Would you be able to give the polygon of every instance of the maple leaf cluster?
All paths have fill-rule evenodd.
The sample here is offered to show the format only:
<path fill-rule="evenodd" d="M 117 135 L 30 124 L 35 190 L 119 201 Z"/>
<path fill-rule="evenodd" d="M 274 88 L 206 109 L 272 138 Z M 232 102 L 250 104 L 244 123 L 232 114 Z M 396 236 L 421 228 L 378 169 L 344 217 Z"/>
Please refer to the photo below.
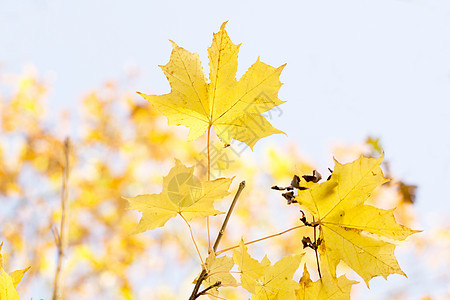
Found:
<path fill-rule="evenodd" d="M 181 142 L 177 131 L 167 126 L 158 111 L 167 117 L 169 124 L 183 125 L 190 128 L 188 140 L 193 140 L 207 132 L 207 138 L 201 141 L 209 143 L 210 133 L 213 129 L 221 143 L 221 151 L 226 152 L 233 148 L 232 140 L 238 140 L 253 148 L 259 139 L 282 131 L 274 128 L 264 116 L 270 110 L 283 103 L 277 96 L 281 85 L 279 77 L 285 65 L 275 68 L 257 60 L 240 79 L 236 80 L 237 60 L 240 45 L 233 44 L 226 31 L 224 22 L 208 50 L 210 72 L 208 78 L 203 72 L 199 56 L 174 44 L 169 63 L 161 67 L 171 85 L 171 92 L 165 95 L 142 95 L 151 105 L 143 104 L 121 89 L 120 84 L 109 82 L 100 90 L 86 95 L 83 100 L 83 121 L 70 153 L 70 169 L 68 217 L 68 248 L 64 272 L 71 275 L 64 285 L 64 293 L 75 298 L 110 298 L 139 299 L 148 295 L 136 289 L 135 279 L 128 275 L 137 267 L 166 269 L 164 260 L 150 260 L 147 253 L 160 253 L 161 249 L 175 249 L 177 264 L 192 260 L 187 247 L 178 243 L 186 237 L 185 227 L 160 230 L 157 236 L 129 235 L 166 226 L 170 219 L 179 219 L 188 223 L 210 217 L 211 227 L 220 227 L 223 211 L 218 205 L 230 199 L 230 192 L 236 180 L 220 177 L 212 181 L 197 172 L 207 165 L 195 145 Z M 337 163 L 329 180 L 320 180 L 312 166 L 293 149 L 285 153 L 273 147 L 265 161 L 267 174 L 277 182 L 293 174 L 313 174 L 300 176 L 292 188 L 291 202 L 306 214 L 295 217 L 299 234 L 293 238 L 275 241 L 286 255 L 272 265 L 267 255 L 260 261 L 250 257 L 247 246 L 253 242 L 239 242 L 241 233 L 248 234 L 260 220 L 268 228 L 274 227 L 275 221 L 256 219 L 272 208 L 267 201 L 267 190 L 260 187 L 255 171 L 261 163 L 237 161 L 227 172 L 246 179 L 246 193 L 238 204 L 240 209 L 233 215 L 244 228 L 222 234 L 222 244 L 232 245 L 233 255 L 225 256 L 225 250 L 210 249 L 202 264 L 202 271 L 193 284 L 204 286 L 193 297 L 208 296 L 215 299 L 236 297 L 246 291 L 255 299 L 349 299 L 351 288 L 357 282 L 336 274 L 336 266 L 341 262 L 354 270 L 368 284 L 371 278 L 395 273 L 404 275 L 394 256 L 395 245 L 416 231 L 398 224 L 391 210 L 383 210 L 374 206 L 373 196 L 378 190 L 392 188 L 403 194 L 400 206 L 414 201 L 414 187 L 395 180 L 388 182 L 380 168 L 383 158 L 360 158 L 349 164 Z M 48 88 L 33 76 L 25 76 L 17 79 L 17 90 L 7 99 L 1 98 L 0 175 L 0 200 L 8 209 L 0 211 L 0 234 L 11 249 L 10 254 L 14 259 L 26 257 L 32 267 L 19 287 L 27 291 L 38 282 L 48 283 L 54 270 L 55 239 L 52 233 L 60 222 L 59 199 L 64 156 L 61 128 L 68 123 L 64 117 L 60 127 L 46 123 L 44 102 Z M 17 285 L 28 269 L 5 273 L 0 254 L 0 299 L 18 299 Z M 134 214 L 124 212 L 128 200 L 129 208 L 143 213 L 138 226 Z M 169 299 L 175 295 L 153 290 L 153 298 Z M 173 167 L 163 179 L 156 170 L 168 167 L 177 156 Z M 317 253 L 317 262 L 306 260 L 306 251 Z M 369 140 L 378 157 L 382 151 L 377 141 Z M 201 234 L 195 239 L 200 247 L 209 243 Z M 295 272 L 304 265 L 302 278 L 295 278 Z M 149 191 L 153 194 L 148 194 L 122 199 L 122 195 L 135 195 Z M 148 275 L 150 280 L 159 275 L 152 271 Z M 30 170 L 36 179 L 27 181 Z M 244 289 L 226 289 L 238 286 Z"/>
<path fill-rule="evenodd" d="M 314 237 L 306 236 L 302 239 L 303 248 L 312 248 L 316 254 L 319 280 L 313 282 L 305 265 L 302 278 L 297 282 L 292 279 L 302 260 L 303 253 L 286 256 L 272 265 L 266 255 L 261 262 L 250 257 L 243 240 L 232 257 L 216 257 L 215 249 L 210 251 L 202 272 L 194 282 L 196 286 L 190 300 L 206 294 L 216 298 L 219 287 L 236 285 L 236 281 L 229 273 L 235 263 L 238 267 L 241 280 L 240 285 L 252 294 L 252 299 L 349 299 L 351 286 L 358 282 L 336 276 L 336 267 L 342 261 L 361 276 L 368 286 L 370 278 L 398 273 L 406 276 L 400 268 L 394 255 L 395 242 L 404 240 L 410 235 L 417 232 L 397 223 L 391 210 L 383 210 L 365 203 L 377 187 L 387 182 L 380 167 L 383 157 L 371 158 L 362 157 L 351 163 L 341 164 L 337 161 L 331 174 L 324 183 L 320 174 L 314 170 L 313 175 L 294 176 L 290 187 L 274 189 L 290 191 L 282 195 L 289 201 L 302 208 L 301 222 L 314 229 Z M 278 78 L 284 66 L 274 68 L 263 63 L 259 60 L 237 81 L 235 77 L 239 45 L 233 44 L 225 30 L 225 22 L 214 36 L 212 45 L 208 50 L 210 73 L 208 83 L 202 70 L 198 55 L 191 53 L 172 42 L 173 50 L 168 64 L 161 67 L 171 86 L 171 93 L 163 95 L 141 95 L 167 117 L 170 124 L 190 126 L 189 140 L 195 139 L 208 131 L 208 144 L 210 131 L 213 125 L 219 139 L 228 147 L 232 138 L 241 141 L 252 148 L 259 139 L 280 131 L 273 128 L 261 114 L 282 103 L 277 96 L 281 84 Z M 205 217 L 220 214 L 213 206 L 214 202 L 226 196 L 232 180 L 221 178 L 212 181 L 196 182 L 193 171 L 176 160 L 175 166 L 163 180 L 163 190 L 160 194 L 146 195 L 128 198 L 129 208 L 141 211 L 143 215 L 135 232 L 140 232 L 163 226 L 169 218 L 179 215 L 187 222 L 195 217 Z M 197 292 L 200 282 L 206 288 L 201 292 Z M 307 220 L 304 211 L 313 219 Z"/>

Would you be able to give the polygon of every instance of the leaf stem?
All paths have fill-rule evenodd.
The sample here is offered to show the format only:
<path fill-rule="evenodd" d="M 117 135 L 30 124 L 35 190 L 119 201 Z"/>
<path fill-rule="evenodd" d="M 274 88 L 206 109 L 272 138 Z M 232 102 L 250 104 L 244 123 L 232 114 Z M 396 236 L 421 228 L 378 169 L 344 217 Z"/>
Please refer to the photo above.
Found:
<path fill-rule="evenodd" d="M 60 229 L 59 234 L 57 228 L 53 231 L 57 248 L 57 266 L 54 279 L 52 300 L 60 299 L 61 295 L 61 284 L 62 280 L 61 275 L 62 265 L 62 261 L 65 255 L 64 251 L 67 246 L 66 221 L 66 214 L 68 214 L 68 187 L 67 189 L 69 174 L 69 161 L 70 143 L 70 139 L 66 138 L 64 142 L 64 161 L 62 181 L 61 202 L 61 216 Z"/>
<path fill-rule="evenodd" d="M 207 167 L 207 176 L 209 182 L 210 180 L 211 170 L 210 153 L 210 137 L 211 125 L 209 125 L 207 133 Z"/>
<path fill-rule="evenodd" d="M 255 240 L 245 243 L 244 244 L 244 245 L 248 245 L 261 241 L 278 236 L 279 236 L 293 230 L 300 228 L 305 227 L 305 225 L 299 225 L 278 233 L 271 235 Z M 239 247 L 241 245 L 237 245 L 235 246 L 221 250 L 215 253 L 218 255 L 222 253 Z"/>
<path fill-rule="evenodd" d="M 210 180 L 211 167 L 210 158 L 210 139 L 211 123 L 208 127 L 207 138 L 207 178 L 209 182 Z M 206 219 L 207 226 L 208 246 L 208 253 L 212 252 L 211 251 L 211 244 L 210 231 L 209 216 L 207 216 Z"/>
<path fill-rule="evenodd" d="M 242 191 L 245 187 L 245 181 L 242 181 L 239 186 L 234 198 L 231 204 L 218 235 L 214 244 L 213 251 L 216 251 L 222 237 L 224 233 L 230 217 L 234 207 Z M 208 276 L 208 274 L 204 265 L 202 264 L 203 269 L 198 278 L 195 286 L 193 290 L 189 299 L 189 300 L 193 300 L 197 299 L 200 295 L 198 292 L 201 284 L 204 279 Z"/>
<path fill-rule="evenodd" d="M 201 255 L 199 249 L 195 240 L 191 226 L 187 220 L 184 217 L 180 212 L 179 214 L 186 223 L 189 229 L 191 236 L 193 242 L 197 252 L 201 261 L 202 266 L 204 267 L 205 265 Z"/>

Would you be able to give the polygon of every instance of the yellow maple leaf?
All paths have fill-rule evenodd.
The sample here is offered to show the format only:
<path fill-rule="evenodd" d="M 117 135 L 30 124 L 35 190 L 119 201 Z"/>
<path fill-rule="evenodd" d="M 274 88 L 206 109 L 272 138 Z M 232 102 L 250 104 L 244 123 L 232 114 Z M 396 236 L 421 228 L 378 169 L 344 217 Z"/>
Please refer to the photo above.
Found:
<path fill-rule="evenodd" d="M 2 242 L 0 245 L 0 300 L 19 300 L 19 296 L 17 290 L 16 291 L 17 286 L 23 277 L 25 273 L 30 267 L 21 270 L 17 270 L 9 274 L 4 271 L 3 266 L 3 259 L 1 253 L 1 251 L 3 244 Z"/>
<path fill-rule="evenodd" d="M 295 292 L 299 285 L 292 278 L 300 263 L 303 254 L 299 255 L 292 255 L 284 257 L 272 265 L 266 255 L 260 263 L 251 257 L 248 253 L 243 241 L 242 240 L 239 249 L 234 251 L 233 256 L 234 262 L 239 266 L 239 270 L 241 274 L 241 286 L 253 294 L 251 299 L 271 300 L 276 299 L 295 299 Z"/>
<path fill-rule="evenodd" d="M 214 209 L 213 203 L 229 194 L 228 189 L 233 179 L 224 178 L 220 178 L 213 181 L 201 181 L 194 176 L 194 167 L 187 167 L 176 159 L 175 165 L 163 179 L 163 189 L 160 194 L 142 195 L 131 198 L 124 197 L 129 203 L 128 209 L 134 209 L 143 213 L 142 217 L 134 233 L 138 233 L 164 226 L 167 221 L 177 215 L 181 215 L 187 222 L 193 218 L 211 216 L 224 213 Z"/>
<path fill-rule="evenodd" d="M 234 265 L 233 258 L 225 256 L 217 258 L 214 251 L 212 251 L 207 258 L 205 262 L 206 269 L 207 275 L 203 283 L 204 289 L 214 285 L 218 285 L 208 291 L 207 293 L 213 295 L 209 297 L 211 297 L 215 299 L 218 294 L 218 287 L 223 286 L 238 286 L 236 279 L 230 274 L 230 270 Z M 196 280 L 193 282 L 196 283 Z M 220 284 L 216 283 L 220 282 Z"/>
<path fill-rule="evenodd" d="M 215 131 L 222 142 L 228 146 L 233 138 L 245 143 L 252 148 L 258 140 L 269 135 L 283 132 L 276 129 L 261 114 L 284 102 L 278 98 L 278 91 L 282 84 L 279 80 L 280 74 L 285 65 L 275 68 L 262 62 L 258 59 L 237 82 L 236 80 L 237 60 L 240 45 L 233 44 L 225 29 L 226 21 L 218 33 L 214 34 L 212 45 L 208 49 L 210 71 L 208 83 L 202 68 L 198 54 L 189 52 L 171 41 L 173 48 L 169 63 L 161 68 L 165 74 L 171 86 L 171 93 L 162 95 L 146 95 L 138 92 L 168 118 L 169 124 L 182 125 L 190 127 L 189 140 L 194 140 L 206 132 L 213 126 Z"/>
<path fill-rule="evenodd" d="M 299 283 L 300 288 L 296 291 L 297 300 L 350 300 L 350 294 L 352 285 L 358 283 L 358 282 L 347 279 L 345 276 L 340 276 L 336 281 L 332 280 L 330 276 L 324 276 L 316 281 L 313 282 L 310 278 L 310 275 L 305 264 L 303 275 Z"/>
<path fill-rule="evenodd" d="M 333 278 L 336 278 L 336 267 L 341 260 L 345 263 L 363 278 L 367 285 L 370 279 L 376 276 L 382 276 L 386 279 L 389 274 L 397 273 L 406 276 L 400 268 L 394 255 L 395 243 L 406 239 L 409 235 L 418 232 L 396 223 L 392 210 L 385 210 L 364 204 L 376 187 L 388 181 L 384 176 L 380 167 L 383 157 L 377 158 L 366 158 L 361 156 L 360 158 L 351 163 L 343 165 L 336 161 L 334 170 L 330 179 L 322 183 L 300 182 L 309 188 L 305 190 L 300 190 L 296 199 L 301 207 L 305 207 L 314 217 L 314 224 L 319 226 L 321 243 L 318 248 L 321 260 Z"/>

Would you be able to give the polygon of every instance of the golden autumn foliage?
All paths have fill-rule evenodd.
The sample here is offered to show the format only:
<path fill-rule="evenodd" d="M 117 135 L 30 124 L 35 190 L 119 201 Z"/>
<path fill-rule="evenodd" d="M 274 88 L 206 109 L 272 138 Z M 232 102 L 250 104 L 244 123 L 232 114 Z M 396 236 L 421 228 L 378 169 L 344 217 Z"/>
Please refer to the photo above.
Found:
<path fill-rule="evenodd" d="M 262 114 L 284 102 L 277 98 L 283 66 L 276 68 L 257 60 L 240 79 L 236 80 L 238 45 L 232 43 L 223 23 L 208 51 L 210 73 L 207 81 L 198 56 L 174 44 L 169 63 L 161 67 L 171 85 L 171 92 L 164 95 L 142 95 L 150 104 L 115 82 L 109 82 L 98 90 L 90 92 L 80 101 L 81 121 L 71 133 L 73 146 L 70 153 L 69 205 L 67 209 L 68 243 L 65 255 L 62 290 L 64 299 L 187 299 L 193 284 L 204 287 L 191 295 L 194 299 L 208 295 L 212 299 L 350 299 L 351 288 L 357 282 L 336 274 L 336 266 L 343 261 L 367 282 L 373 277 L 402 272 L 394 255 L 395 244 L 415 232 L 397 223 L 398 214 L 405 225 L 415 217 L 407 212 L 414 202 L 414 188 L 391 176 L 388 183 L 382 171 L 382 149 L 377 140 L 369 140 L 360 148 L 345 149 L 339 154 L 366 155 L 346 164 L 337 163 L 329 180 L 310 182 L 301 177 L 295 197 L 297 210 L 288 212 L 283 198 L 270 189 L 270 185 L 291 179 L 294 174 L 313 174 L 315 166 L 301 155 L 295 145 L 289 148 L 273 147 L 266 150 L 264 161 L 244 160 L 231 141 L 236 139 L 252 148 L 259 139 L 281 131 L 274 128 Z M 53 126 L 45 116 L 48 87 L 33 75 L 14 78 L 17 89 L 8 95 L 0 95 L 1 132 L 0 143 L 0 200 L 5 210 L 0 211 L 0 237 L 12 248 L 11 257 L 24 260 L 32 267 L 20 286 L 20 294 L 31 295 L 37 281 L 50 290 L 55 270 L 55 236 L 61 219 L 60 198 L 66 130 Z M 238 183 L 233 176 L 247 183 L 225 231 L 224 213 L 230 206 Z M 2 266 L 0 292 L 9 291 L 18 299 L 16 288 L 19 273 L 5 273 Z M 264 254 L 274 252 L 279 258 L 273 265 L 266 254 L 260 262 L 249 255 L 248 245 L 264 243 Z M 190 127 L 189 140 L 193 140 L 208 132 L 207 136 L 190 143 L 186 142 L 181 131 L 166 123 Z M 303 263 L 311 270 L 320 269 L 314 282 L 305 266 L 301 279 L 295 273 Z M 385 202 L 387 192 L 395 197 L 388 203 L 400 208 L 385 210 L 375 207 Z M 212 246 L 210 235 L 214 238 L 217 234 L 222 247 Z M 221 143 L 209 139 L 211 128 L 215 131 Z M 306 220 L 301 224 L 298 206 L 304 211 Z M 321 259 L 308 258 L 311 247 Z M 65 113 L 57 122 L 68 123 L 69 119 Z M 49 298 L 50 292 L 44 295 L 33 295 L 35 299 Z M 223 255 L 233 249 L 232 257 Z M 251 242 L 239 243 L 242 237 Z"/>
<path fill-rule="evenodd" d="M 88 94 L 81 103 L 84 114 L 79 136 L 72 139 L 73 143 L 70 160 L 71 167 L 69 187 L 68 248 L 64 271 L 73 275 L 70 281 L 65 281 L 63 288 L 65 295 L 83 295 L 88 297 L 106 293 L 105 278 L 116 283 L 109 288 L 111 294 L 134 298 L 131 281 L 126 274 L 130 266 L 144 255 L 154 242 L 137 236 L 128 236 L 135 223 L 135 216 L 122 213 L 127 206 L 121 195 L 126 189 L 143 190 L 144 181 L 150 182 L 159 178 L 159 174 L 146 173 L 143 164 L 155 162 L 162 165 L 172 159 L 168 153 L 178 139 L 175 131 L 169 129 L 159 121 L 159 117 L 131 98 L 127 92 L 121 92 L 119 86 L 109 83 L 98 91 Z M 0 211 L 0 235 L 13 250 L 11 255 L 15 258 L 26 255 L 28 263 L 34 267 L 29 272 L 29 278 L 42 278 L 51 282 L 55 268 L 54 263 L 55 242 L 52 230 L 58 226 L 61 215 L 59 209 L 63 153 L 63 137 L 56 127 L 51 127 L 39 112 L 45 111 L 46 85 L 31 75 L 14 78 L 19 89 L 7 97 L 1 96 L 2 132 L 0 147 L 0 190 L 2 206 L 8 209 Z M 180 158 L 191 157 L 192 149 L 186 146 L 176 152 Z M 116 114 L 116 103 L 121 103 L 124 116 L 121 120 Z M 90 286 L 81 284 L 88 277 L 100 283 Z M 20 176 L 33 176 L 39 180 L 20 181 Z M 173 243 L 173 237 L 167 237 L 162 243 Z M 131 137 L 123 131 L 127 128 L 135 133 Z M 156 148 L 148 142 L 162 144 Z M 32 280 L 25 282 L 25 289 Z M 188 257 L 179 257 L 182 261 Z M 143 179 L 140 183 L 135 178 Z M 58 122 L 66 123 L 64 119 Z"/>
<path fill-rule="evenodd" d="M 315 252 L 320 283 L 311 284 L 306 268 L 301 288 L 291 279 L 299 266 L 301 255 L 285 256 L 272 267 L 266 255 L 260 263 L 249 256 L 245 245 L 241 240 L 240 251 L 236 250 L 233 256 L 241 274 L 241 285 L 252 294 L 252 299 L 301 299 L 310 294 L 317 298 L 325 298 L 336 290 L 346 289 L 335 299 L 349 299 L 352 282 L 343 277 L 336 278 L 336 267 L 342 260 L 368 283 L 371 278 L 397 273 L 405 275 L 398 265 L 394 255 L 395 245 L 384 239 L 402 240 L 416 232 L 396 223 L 392 212 L 364 204 L 376 187 L 388 181 L 384 176 L 380 167 L 383 156 L 377 159 L 361 157 L 350 164 L 341 165 L 337 162 L 332 175 L 324 183 L 317 183 L 323 178 L 314 170 L 312 175 L 294 176 L 290 187 L 285 188 L 273 187 L 278 190 L 289 190 L 283 196 L 288 200 L 288 204 L 295 203 L 303 207 L 313 220 L 308 222 L 303 211 L 301 220 L 305 226 L 313 227 L 315 237 L 303 236 L 303 248 L 311 247 Z M 210 130 L 213 125 L 219 137 L 227 148 L 232 139 L 239 140 L 253 148 L 256 141 L 275 132 L 260 113 L 259 105 L 270 103 L 268 110 L 281 103 L 277 96 L 280 85 L 278 78 L 281 67 L 277 69 L 261 64 L 260 60 L 236 83 L 237 55 L 239 46 L 233 44 L 226 33 L 224 22 L 219 33 L 214 35 L 213 44 L 209 49 L 210 71 L 210 83 L 206 82 L 198 55 L 190 53 L 172 42 L 174 48 L 169 63 L 162 68 L 172 88 L 172 93 L 160 96 L 142 95 L 168 118 L 170 124 L 190 126 L 189 140 L 193 140 L 207 131 L 208 183 L 215 183 L 209 181 L 211 169 L 210 162 Z M 163 226 L 169 218 L 179 213 L 187 223 L 202 265 L 202 271 L 196 281 L 190 300 L 196 299 L 214 287 L 215 295 L 222 283 L 218 278 L 215 284 L 209 281 L 204 291 L 199 291 L 200 284 L 208 278 L 209 268 L 205 266 L 188 222 L 192 217 L 186 219 L 182 216 L 192 207 L 197 216 L 215 216 L 218 212 L 214 210 L 212 204 L 215 199 L 209 196 L 208 188 L 203 189 L 202 184 L 193 184 L 193 171 L 184 170 L 180 162 L 176 160 L 176 165 L 164 180 L 162 194 L 126 198 L 130 203 L 130 208 L 142 211 L 143 216 L 136 232 Z M 212 250 L 214 254 L 226 227 L 230 215 L 241 190 L 239 189 L 229 210 Z M 182 180 L 176 182 L 176 196 L 169 193 L 171 179 L 182 175 Z M 262 118 L 262 134 L 252 126 L 259 122 L 252 122 L 254 118 Z M 261 94 L 271 94 L 271 101 L 261 100 Z M 376 142 L 369 140 L 374 150 L 381 152 Z M 207 200 L 210 207 L 196 205 Z M 240 127 L 241 135 L 235 134 L 235 127 Z M 293 188 L 298 189 L 298 195 L 294 196 Z M 207 219 L 208 239 L 210 229 Z M 316 235 L 316 227 L 319 231 L 319 239 Z"/>

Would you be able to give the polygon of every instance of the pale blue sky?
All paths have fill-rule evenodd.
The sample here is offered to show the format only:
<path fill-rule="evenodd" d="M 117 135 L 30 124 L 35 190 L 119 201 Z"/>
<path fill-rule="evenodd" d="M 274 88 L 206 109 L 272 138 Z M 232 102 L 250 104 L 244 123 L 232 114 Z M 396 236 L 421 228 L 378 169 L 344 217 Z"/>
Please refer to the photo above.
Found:
<path fill-rule="evenodd" d="M 127 64 L 137 66 L 141 73 L 135 88 L 145 92 L 164 93 L 169 91 L 168 83 L 158 66 L 167 62 L 171 51 L 170 38 L 191 52 L 198 52 L 207 71 L 207 47 L 211 44 L 212 32 L 217 32 L 222 22 L 228 20 L 227 29 L 234 43 L 242 43 L 239 59 L 239 76 L 260 56 L 262 61 L 275 66 L 288 63 L 280 78 L 285 84 L 280 91 L 280 98 L 289 102 L 282 106 L 283 118 L 273 119 L 273 124 L 287 133 L 289 138 L 280 135 L 256 144 L 256 152 L 266 144 L 281 143 L 292 140 L 299 144 L 304 154 L 313 159 L 323 170 L 331 164 L 330 147 L 334 142 L 355 143 L 363 141 L 368 134 L 380 137 L 393 172 L 408 183 L 419 185 L 416 210 L 421 213 L 421 224 L 425 230 L 449 218 L 449 198 L 447 188 L 450 177 L 450 1 L 365 0 L 290 1 L 110 1 L 0 0 L 0 63 L 4 72 L 21 72 L 26 65 L 34 64 L 41 75 L 55 78 L 49 102 L 56 108 L 73 107 L 83 94 L 107 80 L 124 78 Z"/>

